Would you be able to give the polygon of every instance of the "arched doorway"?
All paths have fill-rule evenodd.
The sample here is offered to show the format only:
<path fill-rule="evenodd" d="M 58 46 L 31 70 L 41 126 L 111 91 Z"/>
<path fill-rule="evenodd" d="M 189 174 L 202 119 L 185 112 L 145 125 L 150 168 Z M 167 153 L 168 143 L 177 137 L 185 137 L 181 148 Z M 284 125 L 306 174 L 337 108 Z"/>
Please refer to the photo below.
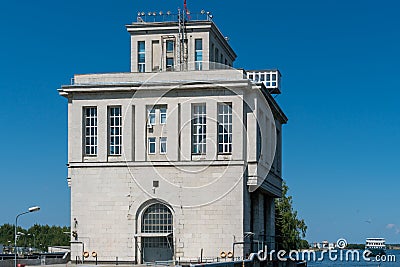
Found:
<path fill-rule="evenodd" d="M 142 262 L 162 261 L 173 260 L 173 218 L 172 213 L 168 207 L 161 203 L 156 203 L 147 207 L 142 216 L 141 230 L 142 242 Z"/>

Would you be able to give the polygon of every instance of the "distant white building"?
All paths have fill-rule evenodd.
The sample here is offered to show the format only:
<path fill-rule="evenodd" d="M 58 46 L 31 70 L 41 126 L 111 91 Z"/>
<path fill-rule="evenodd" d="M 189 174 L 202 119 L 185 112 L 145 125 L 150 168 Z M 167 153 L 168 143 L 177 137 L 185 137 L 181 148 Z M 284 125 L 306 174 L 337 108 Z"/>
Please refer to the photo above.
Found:
<path fill-rule="evenodd" d="M 275 236 L 274 213 L 274 198 L 281 197 L 281 151 L 282 125 L 288 120 L 270 93 L 279 93 L 279 78 L 274 86 L 249 81 L 246 71 L 230 69 L 237 56 L 208 14 L 204 13 L 198 20 L 159 21 L 146 18 L 139 12 L 138 22 L 126 26 L 131 36 L 131 72 L 98 74 L 75 75 L 71 85 L 63 85 L 59 91 L 60 95 L 68 99 L 68 179 L 71 190 L 71 258 L 82 257 L 83 252 L 96 252 L 100 261 L 114 261 L 141 262 L 159 260 L 188 260 L 219 257 L 221 252 L 233 252 L 233 243 L 243 241 L 273 247 Z M 257 249 L 247 244 L 235 246 L 234 257 L 243 256 Z M 165 20 L 171 15 L 162 14 Z"/>

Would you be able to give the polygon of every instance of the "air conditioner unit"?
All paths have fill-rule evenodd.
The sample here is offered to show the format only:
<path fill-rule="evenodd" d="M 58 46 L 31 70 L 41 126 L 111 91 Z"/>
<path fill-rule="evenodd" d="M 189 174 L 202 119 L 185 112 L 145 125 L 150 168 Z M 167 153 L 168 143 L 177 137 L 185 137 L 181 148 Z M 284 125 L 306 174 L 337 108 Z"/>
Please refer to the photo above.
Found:
<path fill-rule="evenodd" d="M 151 124 L 147 124 L 147 128 L 150 129 L 154 128 L 153 127 L 153 125 Z"/>

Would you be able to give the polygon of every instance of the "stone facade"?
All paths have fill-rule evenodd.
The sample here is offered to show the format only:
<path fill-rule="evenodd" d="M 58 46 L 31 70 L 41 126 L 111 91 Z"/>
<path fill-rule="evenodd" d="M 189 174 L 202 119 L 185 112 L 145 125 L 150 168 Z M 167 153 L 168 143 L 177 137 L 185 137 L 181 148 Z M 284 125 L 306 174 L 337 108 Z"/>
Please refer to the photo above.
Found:
<path fill-rule="evenodd" d="M 68 178 L 71 191 L 71 243 L 72 259 L 82 258 L 83 252 L 97 252 L 99 261 L 121 261 L 140 262 L 152 260 L 191 260 L 199 258 L 202 250 L 203 258 L 216 258 L 223 252 L 233 251 L 233 242 L 246 241 L 274 246 L 274 198 L 281 196 L 281 126 L 288 120 L 265 86 L 248 80 L 245 71 L 230 68 L 236 55 L 212 21 L 192 21 L 185 26 L 187 46 L 179 48 L 178 23 L 135 23 L 126 26 L 131 36 L 131 73 L 75 75 L 73 84 L 62 86 L 58 93 L 68 99 Z M 204 124 L 204 139 L 200 140 L 207 150 L 199 152 L 194 149 L 195 114 L 193 109 L 199 104 L 205 107 Z M 110 117 L 112 106 L 120 111 L 118 153 L 111 146 L 116 131 L 112 126 L 115 118 Z M 167 71 L 165 56 L 166 40 L 174 40 L 173 68 Z M 235 246 L 235 257 L 243 256 L 252 251 L 251 244 Z M 138 42 L 144 42 L 144 64 L 139 62 Z M 202 65 L 198 64 L 199 55 L 195 39 L 202 41 Z M 177 52 L 187 49 L 185 61 Z M 91 108 L 95 110 L 89 119 L 86 113 Z M 157 71 L 150 62 L 157 62 Z M 162 148 L 161 137 L 167 145 Z M 161 112 L 165 112 L 165 117 L 161 118 Z M 88 149 L 89 142 L 93 150 Z"/>

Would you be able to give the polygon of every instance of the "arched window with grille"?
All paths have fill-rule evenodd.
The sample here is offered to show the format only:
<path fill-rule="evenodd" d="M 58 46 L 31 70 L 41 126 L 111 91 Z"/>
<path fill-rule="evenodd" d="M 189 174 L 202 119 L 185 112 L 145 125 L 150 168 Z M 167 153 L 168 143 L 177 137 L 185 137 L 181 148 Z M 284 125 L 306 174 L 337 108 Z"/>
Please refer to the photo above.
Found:
<path fill-rule="evenodd" d="M 172 213 L 168 207 L 161 203 L 156 203 L 147 207 L 143 213 L 141 226 L 142 238 L 142 258 L 144 262 L 173 260 L 173 217 Z"/>

